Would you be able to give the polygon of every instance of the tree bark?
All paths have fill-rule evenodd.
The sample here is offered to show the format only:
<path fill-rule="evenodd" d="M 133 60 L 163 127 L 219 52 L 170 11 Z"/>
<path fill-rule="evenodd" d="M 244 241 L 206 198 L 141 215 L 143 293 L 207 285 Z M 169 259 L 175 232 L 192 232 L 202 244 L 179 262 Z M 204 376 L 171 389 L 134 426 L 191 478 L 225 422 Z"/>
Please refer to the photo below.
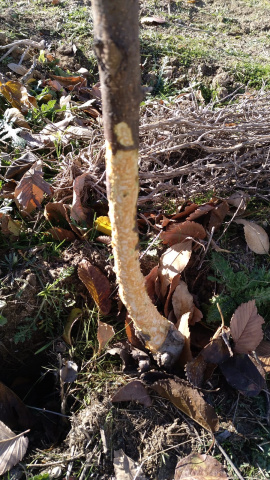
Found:
<path fill-rule="evenodd" d="M 142 99 L 142 91 L 140 81 L 140 70 L 138 6 L 138 0 L 93 0 L 92 4 L 94 20 L 94 48 L 98 60 L 102 97 L 104 130 L 106 145 L 106 159 L 107 191 L 109 203 L 109 214 L 112 226 L 112 241 L 116 273 L 119 286 L 119 294 L 137 328 L 144 339 L 147 347 L 156 355 L 161 365 L 170 366 L 178 357 L 184 345 L 184 338 L 167 319 L 160 315 L 148 296 L 144 284 L 144 278 L 140 270 L 138 238 L 136 223 L 136 214 L 138 191 L 138 157 L 139 135 L 139 106 Z"/>

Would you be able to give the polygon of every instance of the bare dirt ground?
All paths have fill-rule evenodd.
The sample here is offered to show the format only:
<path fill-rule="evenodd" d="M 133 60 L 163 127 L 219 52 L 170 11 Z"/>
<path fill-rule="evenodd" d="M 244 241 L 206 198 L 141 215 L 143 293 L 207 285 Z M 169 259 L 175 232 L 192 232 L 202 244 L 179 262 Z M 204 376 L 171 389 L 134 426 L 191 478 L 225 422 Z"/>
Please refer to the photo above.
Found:
<path fill-rule="evenodd" d="M 169 480 L 173 478 L 177 460 L 195 450 L 204 453 L 211 447 L 212 435 L 185 415 L 170 402 L 152 391 L 152 406 L 147 408 L 137 402 L 112 403 L 111 399 L 117 388 L 138 377 L 137 362 L 123 365 L 116 355 L 98 354 L 97 326 L 98 314 L 91 297 L 77 276 L 77 265 L 86 257 L 109 278 L 112 288 L 113 307 L 109 320 L 116 328 L 118 342 L 125 339 L 123 313 L 119 315 L 111 250 L 92 238 L 83 243 L 79 237 L 69 245 L 48 241 L 43 208 L 29 220 L 17 214 L 16 219 L 28 223 L 24 235 L 19 237 L 1 234 L 1 317 L 5 322 L 0 328 L 0 380 L 37 412 L 31 420 L 29 453 L 7 478 L 66 479 L 114 479 L 113 452 L 121 449 L 139 465 L 147 479 Z M 266 0 L 218 1 L 167 1 L 143 0 L 140 4 L 142 83 L 148 90 L 141 108 L 140 196 L 138 201 L 142 252 L 153 238 L 152 224 L 143 223 L 148 215 L 172 214 L 187 198 L 204 204 L 214 195 L 225 199 L 236 191 L 244 191 L 251 199 L 247 218 L 258 221 L 269 233 L 269 106 L 270 2 Z M 87 69 L 86 82 L 90 89 L 98 82 L 97 64 L 93 52 L 93 27 L 90 1 L 0 1 L 0 57 L 7 52 L 6 45 L 18 40 L 43 41 L 43 50 L 58 60 L 57 65 L 38 62 L 35 96 L 44 81 L 64 72 L 76 75 L 81 68 Z M 225 466 L 229 479 L 240 478 L 232 465 L 239 469 L 243 478 L 258 480 L 270 478 L 268 408 L 268 395 L 263 393 L 256 397 L 244 397 L 228 384 L 217 368 L 203 393 L 218 414 L 221 428 L 217 437 L 231 463 L 216 445 L 210 452 Z M 102 122 L 81 116 L 81 125 L 93 129 L 90 154 L 85 138 L 65 147 L 57 157 L 57 149 L 26 148 L 47 161 L 46 179 L 54 186 L 54 201 L 72 204 L 73 180 L 90 171 L 89 183 L 83 191 L 83 207 L 89 209 L 90 225 L 96 216 L 107 215 Z M 260 258 L 247 248 L 242 231 L 234 225 L 223 237 L 219 245 L 225 251 L 232 252 L 227 258 L 236 271 L 244 271 L 249 275 L 255 268 L 269 270 L 269 254 Z M 215 282 L 207 277 L 215 274 L 210 258 L 206 257 L 201 272 L 190 266 L 185 278 L 200 307 L 208 303 L 214 292 L 221 293 Z M 26 50 L 22 64 L 29 69 L 40 52 L 21 44 L 0 61 L 1 83 L 20 78 L 9 66 L 18 62 Z M 0 149 L 2 187 L 6 184 L 5 172 L 7 167 L 22 154 L 20 148 L 1 142 Z M 73 345 L 64 342 L 62 335 L 72 307 L 83 309 L 83 328 L 77 323 L 72 327 Z M 80 368 L 76 382 L 63 384 L 58 378 L 64 358 L 74 360 Z M 156 265 L 164 247 L 157 243 L 142 260 L 142 268 L 145 275 Z M 28 426 L 19 410 L 15 416 L 9 412 L 13 430 L 19 432 Z M 45 124 L 29 116 L 32 132 L 38 133 Z M 205 332 L 197 334 L 200 349 L 210 340 Z M 4 117 L 7 106 L 0 95 L 0 120 Z M 101 114 L 100 98 L 92 96 L 94 109 Z M 2 195 L 3 207 L 10 206 L 6 189 Z M 194 262 L 196 268 L 201 259 L 199 251 Z M 269 326 L 265 325 L 265 338 L 269 338 Z M 210 336 L 216 329 L 210 323 Z M 159 124 L 155 130 L 149 125 L 154 123 Z M 146 22 L 145 17 L 159 17 Z M 72 230 L 71 221 L 65 228 Z"/>

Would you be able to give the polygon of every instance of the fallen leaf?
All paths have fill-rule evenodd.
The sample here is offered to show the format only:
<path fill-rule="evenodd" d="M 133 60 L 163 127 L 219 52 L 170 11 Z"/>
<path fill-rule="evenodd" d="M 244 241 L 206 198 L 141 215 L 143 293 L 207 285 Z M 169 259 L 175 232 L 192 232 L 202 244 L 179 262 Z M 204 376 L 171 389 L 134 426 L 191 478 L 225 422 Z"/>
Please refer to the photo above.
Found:
<path fill-rule="evenodd" d="M 180 243 L 175 243 L 172 247 L 167 249 L 160 259 L 160 262 L 158 270 L 158 274 L 161 284 L 161 295 L 165 298 L 169 284 L 170 284 L 175 276 L 182 272 L 188 263 L 192 253 L 192 240 L 188 240 Z"/>
<path fill-rule="evenodd" d="M 204 215 L 205 215 L 210 211 L 214 209 L 214 205 L 208 203 L 203 205 L 198 206 L 198 208 L 186 218 L 186 220 L 191 221 L 201 217 Z"/>
<path fill-rule="evenodd" d="M 155 290 L 156 279 L 158 274 L 158 265 L 154 266 L 147 276 L 145 276 L 145 287 L 149 297 L 150 297 L 151 301 L 155 304 L 156 293 Z"/>
<path fill-rule="evenodd" d="M 203 314 L 199 308 L 198 308 L 194 305 L 193 315 L 192 316 L 189 321 L 189 324 L 193 326 L 196 324 L 194 323 L 200 322 L 203 317 Z"/>
<path fill-rule="evenodd" d="M 189 362 L 191 361 L 193 357 L 191 352 L 190 345 L 190 336 L 189 321 L 190 313 L 188 312 L 181 316 L 178 329 L 181 332 L 185 339 L 185 343 L 179 358 L 176 362 L 183 367 Z"/>
<path fill-rule="evenodd" d="M 27 90 L 20 82 L 16 81 L 9 81 L 4 84 L 0 83 L 0 92 L 13 107 L 17 108 L 23 113 L 27 113 L 29 109 L 36 108 L 38 107 L 36 99 L 32 96 L 28 94 Z"/>
<path fill-rule="evenodd" d="M 107 315 L 111 309 L 111 301 L 110 296 L 111 292 L 110 287 L 110 283 L 106 276 L 104 275 L 98 267 L 94 266 L 88 261 L 84 259 L 79 263 L 78 268 L 78 275 L 81 281 L 84 283 L 96 304 L 103 315 Z"/>
<path fill-rule="evenodd" d="M 260 361 L 265 371 L 265 372 L 269 373 L 270 371 L 270 343 L 269 341 L 265 341 L 263 340 L 258 346 L 256 349 L 256 354 Z"/>
<path fill-rule="evenodd" d="M 166 19 L 164 17 L 154 16 L 150 16 L 146 17 L 142 17 L 140 21 L 141 21 L 142 24 L 162 24 L 166 23 Z"/>
<path fill-rule="evenodd" d="M 177 463 L 175 471 L 175 475 L 173 480 L 228 480 L 229 478 L 226 474 L 224 469 L 220 462 L 214 458 L 209 455 L 195 453 L 191 453 L 191 454 L 183 458 Z"/>
<path fill-rule="evenodd" d="M 248 246 L 251 250 L 257 254 L 267 254 L 269 251 L 269 239 L 268 235 L 264 229 L 260 226 L 253 222 L 248 221 L 243 219 L 235 219 L 234 222 L 238 224 L 242 224 L 244 227 L 244 232 L 246 241 Z"/>
<path fill-rule="evenodd" d="M 28 70 L 25 66 L 13 63 L 10 63 L 6 66 L 8 66 L 8 68 L 17 74 L 23 76 L 21 75 L 25 75 L 25 74 Z"/>
<path fill-rule="evenodd" d="M 78 365 L 74 362 L 70 360 L 63 359 L 63 365 L 61 369 L 60 370 L 60 378 L 63 383 L 70 383 L 74 382 L 77 378 L 78 374 Z"/>
<path fill-rule="evenodd" d="M 41 202 L 45 194 L 50 195 L 52 194 L 52 188 L 43 178 L 42 165 L 42 161 L 37 161 L 23 176 L 19 183 L 16 187 L 14 192 L 15 198 L 24 212 L 30 213 L 37 208 L 41 208 Z"/>
<path fill-rule="evenodd" d="M 51 77 L 55 80 L 62 86 L 68 89 L 68 90 L 75 91 L 81 87 L 82 87 L 87 85 L 87 81 L 84 77 L 80 76 L 69 76 L 65 77 L 61 76 L 51 75 Z"/>
<path fill-rule="evenodd" d="M 177 320 L 176 328 L 178 328 L 181 317 L 188 312 L 188 319 L 192 318 L 194 307 L 193 297 L 188 290 L 187 284 L 184 281 L 180 280 L 178 285 L 175 290 L 172 296 L 172 303 L 175 316 Z"/>
<path fill-rule="evenodd" d="M 227 199 L 228 204 L 229 204 L 235 207 L 237 211 L 237 216 L 243 214 L 246 209 L 248 202 L 250 199 L 249 195 L 242 191 L 238 191 L 234 193 Z"/>
<path fill-rule="evenodd" d="M 1 224 L 1 230 L 3 234 L 4 235 L 10 237 L 19 237 L 22 227 L 22 222 L 21 222 L 17 220 L 13 220 L 10 215 L 3 215 L 0 220 Z"/>
<path fill-rule="evenodd" d="M 164 307 L 164 313 L 166 317 L 167 318 L 174 323 L 178 320 L 175 316 L 174 314 L 172 302 L 172 297 L 176 288 L 179 284 L 180 278 L 181 278 L 181 274 L 177 274 L 172 280 L 169 286 L 169 290 L 167 296 Z M 164 300 L 159 291 L 159 295 L 158 297 L 161 301 Z"/>
<path fill-rule="evenodd" d="M 76 238 L 75 234 L 71 231 L 70 230 L 59 227 L 53 227 L 49 229 L 44 233 L 48 233 L 52 235 L 53 239 L 57 240 L 57 241 L 61 242 L 66 240 L 72 242 L 77 239 Z"/>
<path fill-rule="evenodd" d="M 203 355 L 198 355 L 198 356 L 190 361 L 185 365 L 185 369 L 186 377 L 189 383 L 195 387 L 202 387 L 205 381 L 205 372 L 207 368 L 207 364 L 204 360 L 202 356 Z"/>
<path fill-rule="evenodd" d="M 264 323 L 264 319 L 258 314 L 257 309 L 255 304 L 255 300 L 250 300 L 249 302 L 241 304 L 236 310 L 232 317 L 230 324 L 231 335 L 233 339 L 234 343 L 234 353 L 249 353 L 255 350 L 263 338 L 263 334 L 262 325 Z"/>
<path fill-rule="evenodd" d="M 26 431 L 17 435 L 11 430 L 0 420 L 0 475 L 2 475 L 10 470 L 14 466 L 21 461 L 25 454 L 28 446 L 28 439 L 24 436 L 29 430 Z"/>
<path fill-rule="evenodd" d="M 178 219 L 186 217 L 195 211 L 198 207 L 198 205 L 194 203 L 190 203 L 192 204 L 182 206 L 180 211 L 172 216 L 171 219 L 174 220 L 178 220 Z M 182 209 L 183 207 L 183 211 Z"/>
<path fill-rule="evenodd" d="M 144 344 L 136 333 L 133 320 L 131 318 L 127 312 L 125 320 L 125 329 L 127 337 L 132 346 L 133 346 L 139 349 L 143 349 L 144 348 Z"/>
<path fill-rule="evenodd" d="M 9 427 L 17 429 L 19 427 L 26 429 L 32 426 L 32 417 L 30 412 L 20 398 L 10 389 L 7 386 L 0 382 L 0 421 L 4 421 Z"/>
<path fill-rule="evenodd" d="M 118 402 L 122 402 L 137 401 L 146 407 L 150 407 L 152 405 L 152 401 L 146 389 L 142 383 L 138 380 L 133 380 L 121 388 L 115 393 L 111 399 L 112 403 Z"/>
<path fill-rule="evenodd" d="M 166 378 L 158 381 L 151 385 L 151 388 L 158 392 L 163 397 L 168 399 L 179 409 L 207 430 L 211 432 L 217 431 L 219 427 L 218 423 L 218 419 L 214 410 L 213 407 L 206 403 L 201 393 L 190 385 L 189 383 L 183 380 L 179 379 Z"/>
<path fill-rule="evenodd" d="M 70 345 L 72 345 L 73 344 L 72 339 L 72 335 L 71 335 L 74 324 L 79 320 L 82 314 L 82 310 L 79 308 L 73 308 L 70 313 L 64 328 L 63 337 L 64 341 Z"/>
<path fill-rule="evenodd" d="M 166 231 L 162 232 L 160 236 L 164 244 L 168 244 L 171 246 L 185 241 L 189 237 L 195 238 L 202 239 L 206 237 L 206 233 L 204 227 L 198 223 L 194 222 L 186 221 L 179 224 L 173 225 L 169 225 Z"/>
<path fill-rule="evenodd" d="M 222 224 L 225 217 L 228 214 L 229 210 L 229 206 L 227 202 L 226 201 L 222 201 L 219 205 L 215 206 L 215 208 L 211 211 L 208 225 L 208 229 L 211 233 L 211 231 L 214 226 L 215 230 L 215 231 L 219 229 Z"/>
<path fill-rule="evenodd" d="M 99 320 L 98 319 L 98 324 L 97 337 L 99 344 L 99 348 L 98 353 L 100 353 L 102 349 L 106 346 L 107 346 L 108 342 L 114 337 L 115 333 L 114 329 L 112 326 L 105 323 Z"/>
<path fill-rule="evenodd" d="M 89 217 L 90 209 L 83 206 L 84 201 L 83 203 L 82 199 L 88 194 L 89 188 L 89 184 L 87 187 L 86 182 L 89 177 L 89 173 L 86 172 L 79 176 L 75 178 L 73 185 L 73 199 L 70 216 L 77 222 L 83 224 L 83 223 L 91 227 L 93 223 L 93 219 Z"/>
<path fill-rule="evenodd" d="M 30 130 L 30 126 L 27 121 L 26 121 L 24 116 L 20 111 L 18 108 L 13 107 L 5 110 L 5 118 L 8 123 L 12 122 L 13 123 L 17 126 L 28 129 Z"/>
<path fill-rule="evenodd" d="M 38 157 L 31 152 L 29 151 L 22 155 L 14 161 L 11 164 L 7 169 L 5 176 L 5 179 L 9 179 L 7 180 L 13 179 L 17 181 L 19 181 L 26 172 L 38 161 Z"/>
<path fill-rule="evenodd" d="M 114 451 L 114 466 L 115 476 L 116 480 L 132 480 L 136 478 L 136 480 L 148 480 L 141 472 L 141 466 L 125 454 L 121 448 L 120 450 Z"/>
<path fill-rule="evenodd" d="M 251 360 L 248 355 L 244 354 L 245 355 L 235 355 L 222 363 L 219 366 L 228 383 L 234 388 L 244 395 L 250 397 L 257 396 L 265 386 L 265 380 L 257 368 Z"/>

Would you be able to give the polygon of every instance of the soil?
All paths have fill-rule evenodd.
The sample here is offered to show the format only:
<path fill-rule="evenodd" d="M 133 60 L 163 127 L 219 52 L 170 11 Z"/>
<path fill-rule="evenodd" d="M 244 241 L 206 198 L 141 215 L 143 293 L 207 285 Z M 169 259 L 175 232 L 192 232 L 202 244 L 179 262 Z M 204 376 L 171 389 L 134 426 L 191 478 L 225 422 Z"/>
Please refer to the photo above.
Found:
<path fill-rule="evenodd" d="M 98 341 L 92 339 L 92 314 L 94 302 L 77 275 L 77 264 L 86 257 L 109 278 L 112 291 L 113 309 L 109 321 L 123 330 L 124 312 L 118 313 L 118 299 L 111 257 L 101 244 L 77 241 L 59 253 L 51 252 L 46 243 L 35 245 L 30 242 L 18 248 L 15 240 L 12 246 L 5 239 L 1 253 L 1 314 L 7 321 L 1 326 L 0 353 L 0 380 L 17 394 L 27 405 L 56 413 L 34 413 L 29 452 L 23 461 L 27 465 L 25 478 L 32 478 L 32 474 L 49 474 L 49 478 L 55 478 L 51 468 L 58 469 L 58 478 L 89 478 L 109 480 L 114 478 L 113 459 L 114 451 L 120 449 L 141 465 L 147 479 L 168 480 L 173 478 L 177 460 L 195 450 L 206 452 L 212 441 L 212 436 L 183 414 L 167 400 L 161 398 L 150 390 L 154 405 L 146 408 L 136 402 L 115 404 L 110 401 L 117 388 L 138 376 L 138 364 L 126 369 L 118 358 L 106 355 L 99 364 L 96 358 Z M 226 2 L 215 0 L 170 1 L 142 0 L 140 4 L 142 81 L 147 88 L 149 104 L 141 108 L 144 116 L 154 117 L 150 102 L 158 97 L 158 102 L 196 90 L 204 103 L 215 100 L 219 104 L 236 90 L 243 94 L 268 85 L 270 78 L 269 60 L 270 50 L 270 2 L 266 0 L 233 0 Z M 86 67 L 88 85 L 93 86 L 98 80 L 97 66 L 93 51 L 93 25 L 89 1 L 0 1 L 0 47 L 22 38 L 40 42 L 44 40 L 46 53 L 54 54 L 61 69 L 74 73 Z M 269 476 L 269 452 L 266 448 L 262 454 L 257 444 L 264 441 L 267 405 L 264 398 L 244 398 L 228 386 L 218 369 L 207 385 L 207 399 L 219 413 L 221 426 L 227 434 L 228 453 L 246 478 L 263 479 Z M 208 278 L 211 273 L 208 262 L 198 274 L 193 264 L 184 274 L 198 306 L 207 303 L 214 293 L 218 293 L 216 283 Z M 81 308 L 88 308 L 85 318 L 73 327 L 74 345 L 67 345 L 61 336 L 72 307 Z M 58 376 L 64 358 L 76 360 L 80 371 L 76 383 L 63 386 Z M 26 48 L 19 46 L 0 62 L 0 75 L 5 79 L 19 79 L 9 67 L 9 63 L 18 63 Z M 245 251 L 246 245 L 243 236 L 238 240 L 234 261 L 239 265 L 254 264 L 254 254 Z M 157 251 L 142 258 L 142 268 L 145 275 L 156 265 L 161 250 L 159 246 Z M 143 23 L 143 17 L 155 15 L 165 17 L 166 23 Z M 58 201 L 70 194 L 71 177 L 67 168 L 68 185 L 57 197 Z M 207 328 L 198 336 L 205 345 L 214 331 Z M 32 65 L 33 53 L 30 48 L 22 63 L 28 68 Z M 223 243 L 226 249 L 235 248 L 235 238 L 231 237 Z M 149 159 L 141 169 L 146 172 L 156 167 Z M 103 215 L 102 194 L 95 199 Z M 71 168 L 80 170 L 86 168 L 83 160 Z M 156 214 L 157 206 L 153 201 L 146 208 Z M 15 478 L 23 478 L 25 469 L 18 468 Z M 230 465 L 226 464 L 231 479 L 237 478 Z M 172 155 L 168 161 L 168 166 L 180 160 Z M 142 228 L 143 241 L 148 241 L 147 229 Z M 223 462 L 216 446 L 212 453 Z M 268 211 L 263 214 L 269 230 Z M 48 286 L 52 286 L 52 297 L 48 292 Z M 174 109 L 173 101 L 167 109 Z M 261 430 L 257 422 L 263 422 Z"/>

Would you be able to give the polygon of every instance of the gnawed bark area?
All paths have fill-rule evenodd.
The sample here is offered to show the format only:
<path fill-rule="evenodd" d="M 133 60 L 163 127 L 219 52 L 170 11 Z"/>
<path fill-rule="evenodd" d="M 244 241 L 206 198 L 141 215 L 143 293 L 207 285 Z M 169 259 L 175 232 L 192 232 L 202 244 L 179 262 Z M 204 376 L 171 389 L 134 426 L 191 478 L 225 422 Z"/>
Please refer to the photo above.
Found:
<path fill-rule="evenodd" d="M 142 92 L 140 84 L 140 67 L 138 25 L 138 0 L 94 0 L 92 4 L 94 17 L 94 43 L 99 66 L 102 94 L 104 127 L 106 143 L 106 162 L 107 186 L 109 205 L 109 213 L 112 225 L 112 241 L 120 296 L 136 326 L 145 340 L 147 346 L 154 354 L 158 354 L 161 364 L 170 365 L 178 356 L 182 349 L 184 341 L 182 336 L 168 320 L 160 315 L 148 296 L 144 284 L 144 278 L 140 270 L 139 260 L 138 237 L 136 227 L 136 212 L 138 192 L 138 183 L 139 107 L 142 96 Z"/>

